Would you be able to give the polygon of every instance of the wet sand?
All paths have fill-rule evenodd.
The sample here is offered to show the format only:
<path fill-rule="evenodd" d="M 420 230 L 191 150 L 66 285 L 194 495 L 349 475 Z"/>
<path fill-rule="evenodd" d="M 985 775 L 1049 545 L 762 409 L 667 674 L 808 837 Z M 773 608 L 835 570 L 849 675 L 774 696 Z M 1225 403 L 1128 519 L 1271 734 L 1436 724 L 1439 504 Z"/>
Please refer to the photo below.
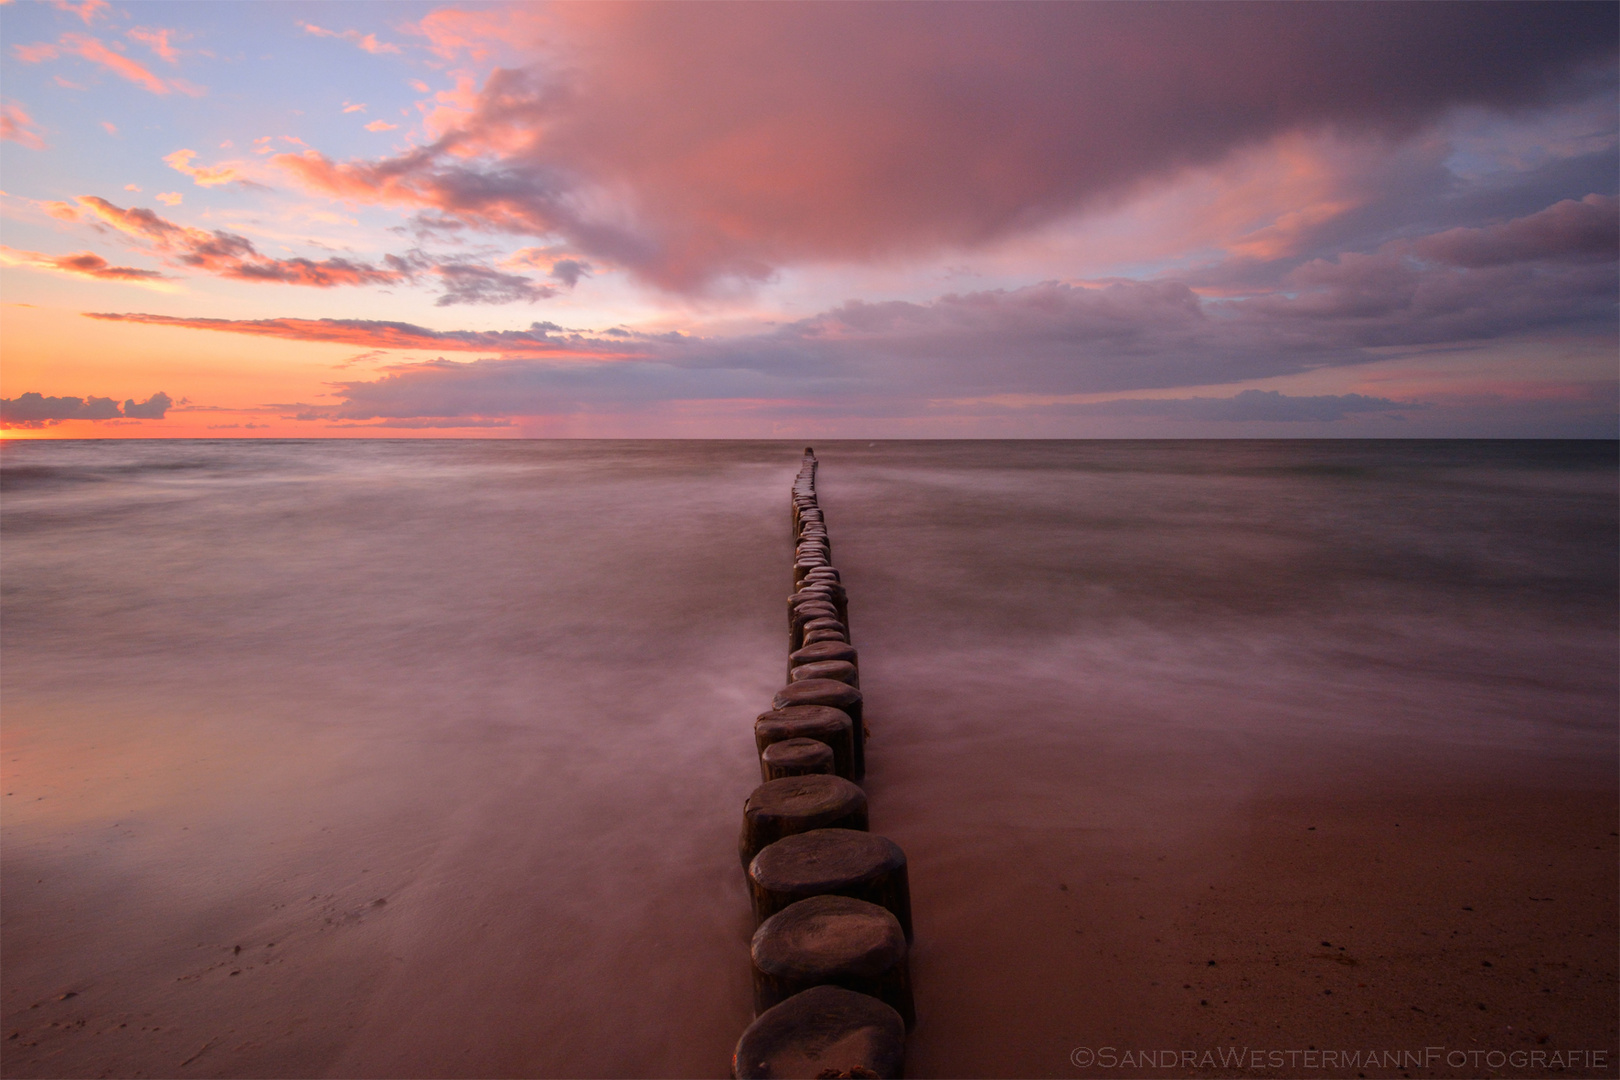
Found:
<path fill-rule="evenodd" d="M 5 570 L 0 1069 L 8 1076 L 717 1076 L 748 1017 L 747 904 L 734 853 L 739 810 L 756 774 L 747 724 L 783 678 L 786 499 L 796 446 L 540 445 L 467 448 L 287 451 L 186 468 L 151 460 L 128 477 L 7 489 Z M 1177 450 L 864 445 L 817 445 L 871 720 L 872 825 L 909 852 L 917 930 L 911 1076 L 1481 1075 L 1491 1070 L 1075 1066 L 1074 1050 L 1608 1050 L 1608 1076 L 1617 1060 L 1614 469 L 1588 459 L 1530 467 L 1491 454 L 1425 473 L 1425 452 L 1323 463 L 1282 447 L 1222 458 Z"/>
<path fill-rule="evenodd" d="M 1491 785 L 1399 793 L 1358 791 L 1267 801 L 1204 833 L 1197 851 L 1171 844 L 1081 860 L 1068 845 L 1026 845 L 1027 868 L 997 882 L 989 898 L 919 894 L 919 935 L 954 943 L 918 954 L 919 1005 L 930 1025 L 919 1032 L 911 1062 L 914 1075 L 1077 1076 L 1412 1076 L 1551 1075 L 1551 1067 L 1506 1068 L 1507 1058 L 1447 1057 L 1458 1051 L 1604 1051 L 1613 1066 L 1616 970 L 1610 945 L 1616 938 L 1612 788 L 1569 793 Z M 1322 1050 L 1382 1054 L 1378 1066 L 1341 1067 Z M 1021 895 L 1019 916 L 1005 916 L 1005 890 Z M 929 1037 L 940 1029 L 957 1031 L 948 1044 Z M 1606 1075 L 1602 1067 L 1566 1071 L 1570 1075 Z"/>

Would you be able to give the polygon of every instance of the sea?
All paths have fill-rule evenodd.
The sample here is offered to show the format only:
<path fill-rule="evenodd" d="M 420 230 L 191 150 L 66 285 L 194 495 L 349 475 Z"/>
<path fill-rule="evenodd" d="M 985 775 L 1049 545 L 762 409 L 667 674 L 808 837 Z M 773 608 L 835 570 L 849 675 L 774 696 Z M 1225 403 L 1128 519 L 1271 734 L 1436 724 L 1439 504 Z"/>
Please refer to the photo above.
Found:
<path fill-rule="evenodd" d="M 742 803 L 759 779 L 750 723 L 785 680 L 791 545 L 788 493 L 804 444 L 755 441 L 7 441 L 0 445 L 0 1046 L 6 1076 L 725 1076 L 733 1043 L 750 1020 L 749 907 L 735 841 Z M 1371 785 L 1417 791 L 1454 782 L 1600 789 L 1617 774 L 1620 458 L 1614 441 L 863 441 L 815 443 L 833 560 L 843 573 L 866 701 L 871 825 L 908 851 L 915 911 L 913 1075 L 1065 1075 L 1102 1014 L 1150 1034 L 1161 982 L 1122 974 L 1088 1019 L 1088 987 L 1112 978 L 1130 908 L 1067 899 L 1146 879 L 1165 897 L 1230 854 L 1257 806 Z"/>

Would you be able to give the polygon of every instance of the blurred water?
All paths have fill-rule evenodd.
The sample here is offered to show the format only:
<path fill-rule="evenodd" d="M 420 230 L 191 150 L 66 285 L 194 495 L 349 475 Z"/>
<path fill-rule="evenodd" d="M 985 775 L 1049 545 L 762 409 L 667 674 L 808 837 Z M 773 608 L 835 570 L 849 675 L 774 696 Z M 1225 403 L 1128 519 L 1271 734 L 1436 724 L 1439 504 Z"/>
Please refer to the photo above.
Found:
<path fill-rule="evenodd" d="M 800 446 L 749 442 L 220 442 L 6 442 L 0 450 L 3 544 L 3 1014 L 7 1075 L 717 1075 L 748 1016 L 747 905 L 733 850 L 740 806 L 756 775 L 748 724 L 784 677 L 788 489 Z M 860 443 L 818 444 L 822 501 L 846 583 L 870 716 L 872 821 L 910 851 L 918 914 L 916 1062 L 925 1073 L 972 1060 L 969 1031 L 928 1021 L 1020 986 L 1017 964 L 987 985 L 952 953 L 964 931 L 1018 904 L 1030 863 L 1120 859 L 1144 840 L 1208 847 L 1212 825 L 1259 794 L 1387 769 L 1606 783 L 1616 765 L 1617 459 L 1615 443 Z"/>

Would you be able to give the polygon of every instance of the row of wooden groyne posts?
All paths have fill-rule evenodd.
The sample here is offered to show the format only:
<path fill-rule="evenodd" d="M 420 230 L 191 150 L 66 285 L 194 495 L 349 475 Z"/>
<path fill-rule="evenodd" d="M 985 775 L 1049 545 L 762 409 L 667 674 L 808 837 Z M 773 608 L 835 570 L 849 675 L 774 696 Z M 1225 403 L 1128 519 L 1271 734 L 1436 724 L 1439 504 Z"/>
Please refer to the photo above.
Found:
<path fill-rule="evenodd" d="M 789 645 L 788 680 L 754 727 L 763 781 L 746 800 L 739 846 L 758 927 L 750 943 L 756 1018 L 738 1042 L 731 1064 L 734 1078 L 841 1077 L 900 1077 L 903 1071 L 906 1031 L 915 1021 L 908 960 L 912 931 L 906 856 L 895 843 L 868 830 L 868 800 L 858 782 L 864 780 L 866 736 L 857 653 L 850 641 L 847 593 L 832 560 L 831 544 L 816 493 L 817 458 L 808 446 L 792 491 L 792 527 L 795 540 L 794 591 L 788 602 Z"/>

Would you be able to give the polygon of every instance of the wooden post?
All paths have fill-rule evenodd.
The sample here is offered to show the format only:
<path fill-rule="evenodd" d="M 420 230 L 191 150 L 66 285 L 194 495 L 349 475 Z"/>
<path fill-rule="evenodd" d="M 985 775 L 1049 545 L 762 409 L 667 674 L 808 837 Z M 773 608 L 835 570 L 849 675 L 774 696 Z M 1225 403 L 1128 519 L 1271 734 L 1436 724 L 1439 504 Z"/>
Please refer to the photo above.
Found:
<path fill-rule="evenodd" d="M 864 831 L 868 828 L 867 800 L 864 792 L 851 781 L 832 775 L 802 775 L 770 780 L 757 787 L 744 803 L 744 820 L 739 839 L 739 856 L 745 868 L 764 847 L 786 836 L 823 828 L 834 828 Z"/>
<path fill-rule="evenodd" d="M 852 724 L 850 717 L 841 710 L 822 706 L 796 706 L 760 714 L 755 723 L 756 746 L 761 754 L 772 744 L 792 739 L 807 738 L 826 744 L 834 755 L 834 774 L 852 780 L 854 758 Z"/>
<path fill-rule="evenodd" d="M 756 918 L 761 922 L 790 904 L 812 896 L 832 894 L 855 897 L 889 909 L 899 921 L 909 943 L 912 937 L 909 886 L 906 857 L 901 849 L 889 839 L 867 832 L 827 827 L 786 837 L 761 850 L 749 865 L 748 874 Z"/>
<path fill-rule="evenodd" d="M 825 895 L 795 902 L 762 923 L 751 941 L 756 1016 L 789 997 L 817 985 L 835 985 L 878 998 L 898 1011 L 909 1028 L 915 1021 L 905 937 L 897 919 L 885 908 L 849 897 Z"/>
<path fill-rule="evenodd" d="M 905 1022 L 898 1012 L 878 999 L 834 986 L 817 986 L 791 997 L 763 1013 L 746 1030 L 736 1046 L 732 1061 L 732 1076 L 738 1080 L 775 1080 L 798 1077 L 856 1077 L 899 1078 L 904 1072 Z"/>
<path fill-rule="evenodd" d="M 777 692 L 773 700 L 773 708 L 783 708 L 796 705 L 820 705 L 841 709 L 851 717 L 855 751 L 854 758 L 855 778 L 864 776 L 864 745 L 866 732 L 863 720 L 861 691 L 847 684 L 828 679 L 808 679 L 790 683 Z"/>
<path fill-rule="evenodd" d="M 818 740 L 801 737 L 783 740 L 769 744 L 760 753 L 762 781 L 769 781 L 785 777 L 819 774 L 836 775 L 835 757 L 831 746 Z"/>

